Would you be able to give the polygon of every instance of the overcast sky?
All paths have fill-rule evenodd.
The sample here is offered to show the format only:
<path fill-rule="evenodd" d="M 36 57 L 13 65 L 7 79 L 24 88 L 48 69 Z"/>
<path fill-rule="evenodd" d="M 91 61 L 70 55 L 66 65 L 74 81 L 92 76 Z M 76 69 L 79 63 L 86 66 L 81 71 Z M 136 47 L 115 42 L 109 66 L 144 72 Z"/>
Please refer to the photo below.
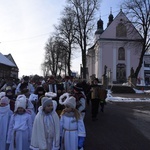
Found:
<path fill-rule="evenodd" d="M 23 75 L 36 75 L 34 74 L 42 75 L 41 67 L 44 57 L 44 52 L 45 52 L 44 48 L 47 41 L 51 34 L 54 30 L 54 25 L 58 25 L 58 21 L 61 16 L 61 13 L 65 4 L 66 0 L 0 0 L 0 52 L 5 55 L 11 53 L 15 61 L 19 68 L 19 78 Z M 101 5 L 101 10 L 99 14 L 98 14 L 104 22 L 104 27 L 106 27 L 108 20 L 108 16 L 110 13 L 110 7 L 112 7 L 112 11 L 115 18 L 120 9 L 120 3 L 124 0 L 102 0 Z M 76 54 L 72 62 L 72 71 L 77 71 L 78 73 L 80 69 L 81 59 L 80 54 Z"/>

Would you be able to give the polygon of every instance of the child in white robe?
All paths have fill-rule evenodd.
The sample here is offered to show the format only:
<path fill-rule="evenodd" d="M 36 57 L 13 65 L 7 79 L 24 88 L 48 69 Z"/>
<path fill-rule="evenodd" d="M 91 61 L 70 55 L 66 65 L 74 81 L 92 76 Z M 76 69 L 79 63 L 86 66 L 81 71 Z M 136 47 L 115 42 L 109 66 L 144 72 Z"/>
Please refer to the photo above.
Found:
<path fill-rule="evenodd" d="M 31 140 L 31 144 L 30 148 L 38 150 L 59 150 L 60 140 L 60 130 L 59 121 L 59 117 L 56 112 L 57 102 L 52 100 L 52 99 L 47 97 L 43 97 L 41 100 L 42 102 L 42 106 L 39 107 L 39 111 L 35 118 L 33 125 L 32 135 Z"/>
<path fill-rule="evenodd" d="M 14 113 L 11 117 L 11 121 L 10 119 L 8 134 L 7 143 L 10 144 L 9 149 L 10 150 L 30 150 L 29 146 L 30 146 L 31 137 L 32 127 L 32 119 L 30 114 L 26 112 L 26 105 L 25 101 L 16 101 L 15 104 L 15 109 Z"/>
<path fill-rule="evenodd" d="M 36 115 L 34 110 L 34 106 L 30 100 L 23 94 L 21 94 L 17 96 L 16 101 L 22 101 L 23 103 L 23 100 L 26 105 L 26 107 L 25 108 L 28 113 L 31 114 L 32 120 L 32 124 L 33 124 L 35 116 Z"/>
<path fill-rule="evenodd" d="M 64 99 L 62 99 L 59 100 L 60 104 L 61 104 L 65 105 L 65 109 L 62 112 L 60 122 L 60 127 L 61 145 L 61 150 L 77 150 L 83 148 L 86 135 L 85 127 L 84 124 L 82 116 L 76 108 L 76 101 L 75 97 L 71 96 L 71 97 L 65 99 L 65 102 Z"/>
<path fill-rule="evenodd" d="M 10 119 L 10 118 L 13 113 L 10 109 L 10 104 L 9 106 L 10 99 L 9 101 L 8 97 L 4 96 L 0 99 L 0 149 L 4 150 L 8 150 L 8 148 L 6 144 L 7 137 L 8 127 Z"/>

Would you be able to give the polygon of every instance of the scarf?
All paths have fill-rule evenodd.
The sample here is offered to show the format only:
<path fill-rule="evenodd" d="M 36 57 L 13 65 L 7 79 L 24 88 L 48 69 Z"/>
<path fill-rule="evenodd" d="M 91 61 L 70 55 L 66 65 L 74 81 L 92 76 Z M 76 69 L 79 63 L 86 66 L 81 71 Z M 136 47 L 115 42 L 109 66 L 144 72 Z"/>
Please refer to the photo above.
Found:
<path fill-rule="evenodd" d="M 10 111 L 10 105 L 8 105 L 4 107 L 0 107 L 0 114 L 5 114 Z"/>
<path fill-rule="evenodd" d="M 75 116 L 74 112 L 65 112 L 64 115 L 68 117 L 75 117 Z"/>

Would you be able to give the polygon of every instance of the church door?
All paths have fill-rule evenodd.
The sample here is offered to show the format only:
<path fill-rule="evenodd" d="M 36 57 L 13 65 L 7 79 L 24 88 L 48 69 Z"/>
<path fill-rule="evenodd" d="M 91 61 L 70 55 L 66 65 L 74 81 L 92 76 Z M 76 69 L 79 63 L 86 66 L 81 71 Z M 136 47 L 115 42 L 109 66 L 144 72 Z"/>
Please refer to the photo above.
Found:
<path fill-rule="evenodd" d="M 117 74 L 115 75 L 117 75 L 116 79 L 117 77 L 117 82 L 120 83 L 125 83 L 126 81 L 126 68 L 125 64 L 118 64 L 117 67 Z"/>

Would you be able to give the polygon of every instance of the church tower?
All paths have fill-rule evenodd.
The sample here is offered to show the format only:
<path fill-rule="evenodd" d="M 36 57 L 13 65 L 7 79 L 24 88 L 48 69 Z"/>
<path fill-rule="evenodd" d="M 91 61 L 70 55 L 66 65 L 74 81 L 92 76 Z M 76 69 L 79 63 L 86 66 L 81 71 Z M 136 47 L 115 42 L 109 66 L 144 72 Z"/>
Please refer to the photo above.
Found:
<path fill-rule="evenodd" d="M 96 41 L 103 32 L 104 31 L 103 26 L 103 20 L 102 22 L 101 17 L 97 22 L 97 29 L 95 33 L 96 39 Z"/>
<path fill-rule="evenodd" d="M 102 34 L 104 30 L 103 29 L 103 20 L 102 22 L 101 17 L 97 22 L 97 32 L 96 30 L 95 34 Z"/>
<path fill-rule="evenodd" d="M 107 28 L 113 21 L 114 17 L 112 14 L 112 8 L 110 8 L 110 14 L 108 18 Z"/>

